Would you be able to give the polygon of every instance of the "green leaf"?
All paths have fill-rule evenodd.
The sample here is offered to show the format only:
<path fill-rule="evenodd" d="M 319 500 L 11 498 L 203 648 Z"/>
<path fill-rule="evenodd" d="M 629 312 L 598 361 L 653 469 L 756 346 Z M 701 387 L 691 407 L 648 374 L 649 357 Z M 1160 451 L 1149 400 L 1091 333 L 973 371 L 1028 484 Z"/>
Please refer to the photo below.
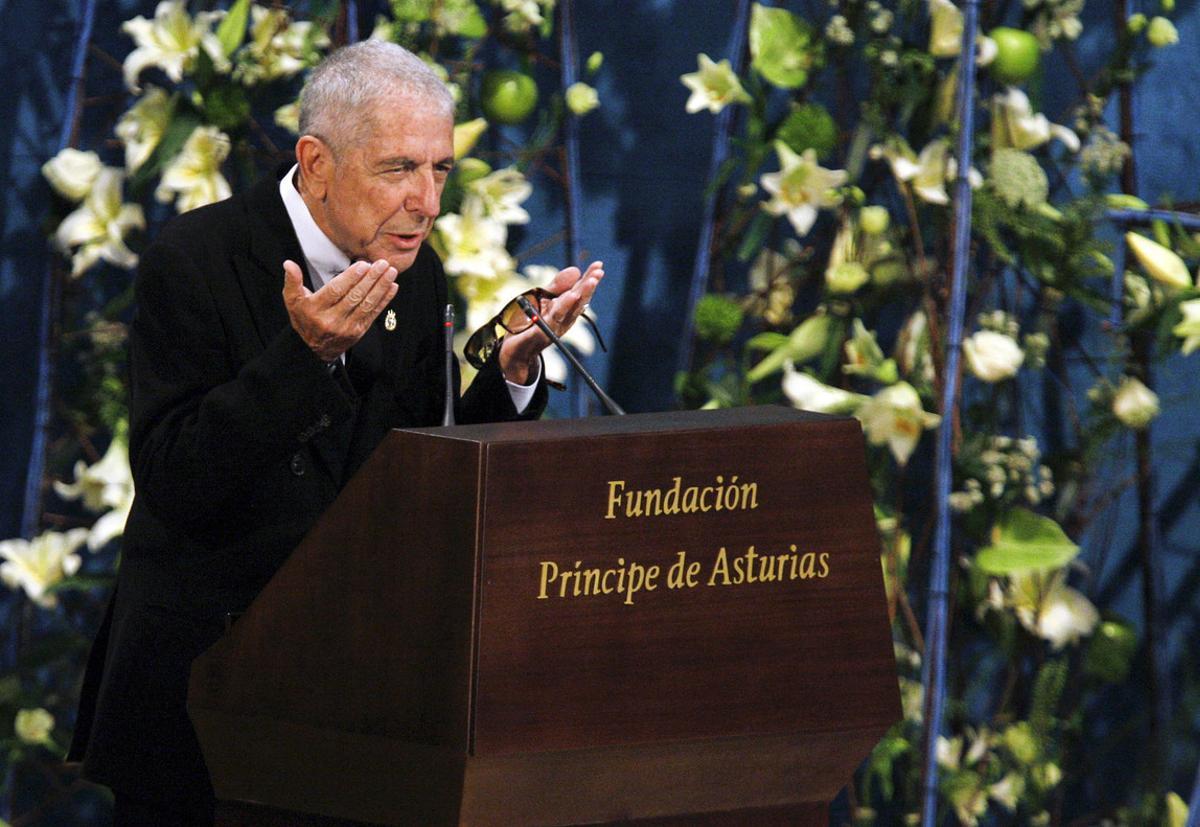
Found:
<path fill-rule="evenodd" d="M 803 363 L 822 355 L 830 334 L 832 319 L 827 315 L 822 314 L 809 317 L 792 331 L 785 343 L 771 352 L 747 373 L 747 382 L 753 383 L 783 369 L 785 362 Z"/>
<path fill-rule="evenodd" d="M 1005 575 L 1028 571 L 1048 571 L 1062 568 L 1078 554 L 1079 548 L 1055 521 L 1022 508 L 1015 508 L 1005 514 L 994 527 L 992 544 L 980 550 L 975 559 L 976 565 L 988 574 Z"/>
<path fill-rule="evenodd" d="M 164 168 L 181 150 L 184 144 L 195 128 L 201 125 L 201 119 L 195 112 L 185 108 L 174 116 L 165 129 L 161 140 L 149 157 L 130 179 L 131 189 L 140 190 L 157 178 Z"/>
<path fill-rule="evenodd" d="M 784 334 L 772 331 L 766 331 L 754 336 L 745 343 L 745 349 L 752 350 L 770 351 L 782 346 L 788 341 L 788 336 Z"/>
<path fill-rule="evenodd" d="M 801 87 L 807 82 L 809 71 L 815 66 L 817 53 L 816 39 L 810 25 L 787 9 L 769 7 L 756 3 L 752 10 L 749 35 L 752 67 L 768 81 L 779 88 L 790 89 Z"/>
<path fill-rule="evenodd" d="M 1047 754 L 1053 742 L 1052 731 L 1056 717 L 1056 711 L 1062 696 L 1068 674 L 1068 666 L 1064 659 L 1046 661 L 1039 670 L 1035 678 L 1031 700 L 1029 722 L 1034 735 L 1038 740 L 1043 754 Z"/>
<path fill-rule="evenodd" d="M 737 260 L 744 262 L 748 261 L 760 251 L 775 220 L 770 215 L 761 211 L 756 213 L 749 226 L 737 251 Z"/>
<path fill-rule="evenodd" d="M 246 35 L 250 9 L 250 0 L 236 0 L 225 15 L 217 29 L 216 36 L 226 57 L 231 56 L 243 42 Z"/>
<path fill-rule="evenodd" d="M 111 588 L 115 582 L 115 575 L 77 575 L 65 578 L 46 589 L 47 593 L 58 593 L 75 590 L 88 590 L 96 588 Z"/>
<path fill-rule="evenodd" d="M 1120 683 L 1125 680 L 1138 646 L 1138 637 L 1136 631 L 1126 621 L 1106 620 L 1097 627 L 1089 645 L 1084 664 L 1086 674 L 1107 683 Z"/>

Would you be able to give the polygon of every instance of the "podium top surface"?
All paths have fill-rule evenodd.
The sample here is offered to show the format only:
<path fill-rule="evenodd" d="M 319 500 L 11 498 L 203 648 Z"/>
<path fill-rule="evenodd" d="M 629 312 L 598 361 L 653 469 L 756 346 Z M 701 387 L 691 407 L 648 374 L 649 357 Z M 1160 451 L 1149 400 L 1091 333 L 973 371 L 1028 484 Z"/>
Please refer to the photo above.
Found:
<path fill-rule="evenodd" d="M 693 410 L 582 418 L 432 427 L 401 429 L 406 433 L 416 433 L 456 440 L 485 443 L 514 443 L 643 433 L 700 431 L 793 424 L 799 422 L 833 422 L 853 420 L 847 417 L 803 411 L 776 405 L 766 405 L 718 410 Z"/>

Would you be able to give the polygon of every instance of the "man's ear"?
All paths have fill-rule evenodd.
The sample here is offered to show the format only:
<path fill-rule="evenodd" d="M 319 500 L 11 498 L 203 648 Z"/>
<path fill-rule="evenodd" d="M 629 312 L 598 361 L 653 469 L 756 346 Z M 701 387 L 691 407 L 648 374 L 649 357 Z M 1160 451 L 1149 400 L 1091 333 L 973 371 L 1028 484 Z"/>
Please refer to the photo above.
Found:
<path fill-rule="evenodd" d="M 333 173 L 334 160 L 331 148 L 321 139 L 311 135 L 303 135 L 296 144 L 296 156 L 304 191 L 319 200 L 323 200 Z"/>

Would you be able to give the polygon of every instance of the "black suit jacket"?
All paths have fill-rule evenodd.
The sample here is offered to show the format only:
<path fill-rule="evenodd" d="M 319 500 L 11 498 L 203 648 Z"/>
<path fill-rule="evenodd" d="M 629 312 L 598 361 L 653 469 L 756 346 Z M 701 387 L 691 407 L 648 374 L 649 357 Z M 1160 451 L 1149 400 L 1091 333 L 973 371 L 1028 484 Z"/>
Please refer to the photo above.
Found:
<path fill-rule="evenodd" d="M 174 218 L 143 254 L 135 283 L 137 307 L 130 334 L 132 386 L 130 452 L 136 495 L 126 528 L 117 588 L 88 663 L 71 757 L 83 760 L 86 776 L 130 795 L 170 803 L 212 796 L 207 775 L 184 705 L 191 661 L 220 635 L 226 614 L 244 610 L 390 428 L 433 425 L 441 422 L 445 389 L 442 314 L 448 297 L 445 277 L 436 255 L 425 245 L 411 268 L 398 276 L 399 291 L 389 306 L 398 321 L 393 331 L 385 329 L 386 310 L 332 373 L 291 328 L 282 296 L 283 260 L 305 261 L 279 194 L 277 178 L 267 178 L 242 195 Z M 546 403 L 544 383 L 520 418 L 495 360 L 482 370 L 456 408 L 459 423 L 537 417 Z"/>

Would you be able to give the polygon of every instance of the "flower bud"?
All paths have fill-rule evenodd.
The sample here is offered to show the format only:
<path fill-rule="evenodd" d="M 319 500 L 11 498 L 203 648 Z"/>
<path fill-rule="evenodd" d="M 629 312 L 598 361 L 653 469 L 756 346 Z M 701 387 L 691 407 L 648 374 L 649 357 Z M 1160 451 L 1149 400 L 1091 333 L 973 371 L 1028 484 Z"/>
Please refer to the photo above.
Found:
<path fill-rule="evenodd" d="M 1147 19 L 1145 14 L 1141 13 L 1136 13 L 1129 16 L 1126 22 L 1126 26 L 1129 32 L 1136 35 L 1142 32 L 1145 28 L 1147 24 Z"/>
<path fill-rule="evenodd" d="M 599 106 L 599 100 L 596 90 L 588 84 L 581 82 L 576 82 L 567 89 L 565 94 L 567 107 L 576 117 L 582 117 Z"/>
<path fill-rule="evenodd" d="M 1148 274 L 1157 281 L 1167 286 L 1183 289 L 1190 289 L 1192 285 L 1191 277 L 1183 260 L 1171 250 L 1133 231 L 1126 233 L 1125 240 L 1131 251 Z"/>
<path fill-rule="evenodd" d="M 1112 412 L 1121 423 L 1134 430 L 1144 430 L 1159 413 L 1159 400 L 1156 394 L 1136 378 L 1127 376 L 1123 378 L 1112 400 Z"/>
<path fill-rule="evenodd" d="M 594 51 L 588 58 L 586 62 L 586 70 L 588 74 L 595 74 L 601 67 L 604 60 L 604 56 L 602 52 L 598 51 Z"/>
<path fill-rule="evenodd" d="M 46 710 L 42 708 L 22 709 L 17 712 L 14 724 L 14 730 L 19 740 L 26 744 L 33 745 L 44 744 L 48 742 L 55 723 L 54 717 Z"/>
<path fill-rule="evenodd" d="M 860 226 L 865 233 L 872 235 L 880 235 L 888 229 L 890 218 L 887 208 L 880 206 L 866 206 L 861 209 L 859 214 Z"/>
<path fill-rule="evenodd" d="M 1147 29 L 1147 38 L 1151 45 L 1159 48 L 1176 44 L 1179 40 L 1177 29 L 1169 19 L 1161 16 L 1156 16 L 1151 20 Z"/>

